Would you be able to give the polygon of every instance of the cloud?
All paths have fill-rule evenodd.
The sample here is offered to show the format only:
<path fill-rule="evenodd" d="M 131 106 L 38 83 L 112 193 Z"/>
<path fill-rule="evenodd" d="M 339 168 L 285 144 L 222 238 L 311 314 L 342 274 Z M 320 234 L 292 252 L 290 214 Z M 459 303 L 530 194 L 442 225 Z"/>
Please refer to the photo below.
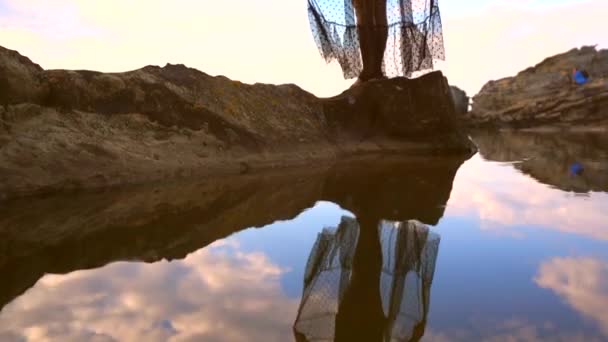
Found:
<path fill-rule="evenodd" d="M 473 216 L 479 219 L 481 229 L 520 237 L 525 236 L 522 227 L 544 229 L 583 236 L 601 240 L 608 240 L 608 193 L 591 193 L 588 198 L 582 197 L 572 197 L 560 190 L 551 188 L 515 171 L 510 165 L 484 161 L 477 154 L 459 169 L 446 211 L 446 215 L 463 216 Z"/>
<path fill-rule="evenodd" d="M 321 96 L 335 95 L 353 82 L 344 79 L 337 63 L 326 65 L 319 55 L 310 32 L 305 1 L 260 0 L 256 1 L 237 0 L 211 1 L 178 0 L 170 2 L 158 0 L 104 1 L 55 0 L 51 2 L 40 0 L 4 0 L 5 11 L 0 13 L 0 40 L 4 46 L 18 50 L 46 68 L 89 69 L 104 71 L 124 71 L 138 68 L 148 64 L 183 63 L 213 75 L 222 74 L 245 82 L 294 83 Z M 447 62 L 439 64 L 453 83 L 474 94 L 487 80 L 508 76 L 539 62 L 546 57 L 585 44 L 597 43 L 608 47 L 608 38 L 603 34 L 608 28 L 605 18 L 608 13 L 608 3 L 603 0 L 592 0 L 543 5 L 541 1 L 468 1 L 444 0 L 443 18 Z"/>
<path fill-rule="evenodd" d="M 552 290 L 572 307 L 584 316 L 597 322 L 604 334 L 608 339 L 608 262 L 600 259 L 587 257 L 557 257 L 541 264 L 538 274 L 534 280 L 540 287 Z"/>
<path fill-rule="evenodd" d="M 6 306 L 0 314 L 0 336 L 4 340 L 16 340 L 20 337 L 34 341 L 54 340 L 69 341 L 95 340 L 100 341 L 199 341 L 282 341 L 292 339 L 291 327 L 297 311 L 298 299 L 288 298 L 281 289 L 279 277 L 287 271 L 276 266 L 264 254 L 241 252 L 236 244 L 220 242 L 191 254 L 183 260 L 150 264 L 118 262 L 96 270 L 77 271 L 66 275 L 47 275 L 25 294 Z"/>

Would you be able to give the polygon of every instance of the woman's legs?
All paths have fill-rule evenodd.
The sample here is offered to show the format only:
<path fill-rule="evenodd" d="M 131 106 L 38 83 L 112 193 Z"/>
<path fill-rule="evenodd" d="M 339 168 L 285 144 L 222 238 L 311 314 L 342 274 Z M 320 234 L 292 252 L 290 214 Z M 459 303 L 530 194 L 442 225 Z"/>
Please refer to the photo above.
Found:
<path fill-rule="evenodd" d="M 386 0 L 374 0 L 374 18 L 375 18 L 373 38 L 374 44 L 375 61 L 374 68 L 374 78 L 380 78 L 384 77 L 382 70 L 382 66 L 388 38 L 388 24 L 387 19 Z"/>
<path fill-rule="evenodd" d="M 373 0 L 353 0 L 353 3 L 357 19 L 357 28 L 361 55 L 363 63 L 363 68 L 361 73 L 359 76 L 359 81 L 368 81 L 372 76 L 372 70 L 374 55 L 372 54 L 374 42 L 373 41 L 373 34 L 371 30 L 373 23 L 373 13 L 370 5 Z"/>
<path fill-rule="evenodd" d="M 388 35 L 388 30 L 386 12 L 386 0 L 352 0 L 354 5 L 357 18 L 357 27 L 363 64 L 363 69 L 359 77 L 359 81 L 366 81 L 370 79 L 383 77 L 382 68 L 382 63 Z"/>

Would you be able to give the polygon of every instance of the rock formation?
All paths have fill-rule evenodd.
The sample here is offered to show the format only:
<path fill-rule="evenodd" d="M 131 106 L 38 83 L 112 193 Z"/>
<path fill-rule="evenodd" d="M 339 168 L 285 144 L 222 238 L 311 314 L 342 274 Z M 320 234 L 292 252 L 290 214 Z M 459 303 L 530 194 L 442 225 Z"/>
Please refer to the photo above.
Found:
<path fill-rule="evenodd" d="M 17 52 L 0 48 L 0 190 L 0 198 L 60 190 L 104 187 L 180 177 L 246 172 L 252 169 L 305 163 L 315 160 L 327 160 L 354 153 L 396 151 L 416 153 L 469 154 L 474 148 L 469 140 L 460 132 L 446 79 L 438 71 L 413 80 L 397 79 L 369 83 L 330 99 L 319 99 L 294 85 L 245 84 L 220 76 L 214 77 L 182 65 L 151 66 L 125 73 L 103 73 L 88 71 L 45 70 Z"/>
<path fill-rule="evenodd" d="M 608 50 L 598 50 L 594 47 L 585 46 L 546 59 L 535 66 L 522 71 L 515 76 L 488 82 L 473 99 L 472 109 L 466 116 L 468 124 L 475 126 L 488 126 L 518 128 L 532 128 L 542 126 L 571 127 L 576 126 L 595 127 L 599 126 L 608 127 Z M 585 69 L 590 75 L 590 81 L 583 85 L 578 85 L 573 82 L 571 76 L 573 68 Z"/>
<path fill-rule="evenodd" d="M 454 103 L 457 114 L 464 114 L 468 112 L 470 99 L 467 95 L 465 91 L 455 86 L 450 86 L 451 93 Z"/>
<path fill-rule="evenodd" d="M 586 193 L 592 191 L 608 192 L 608 139 L 605 135 L 577 132 L 563 133 L 506 131 L 508 132 L 483 133 L 477 132 L 473 134 L 473 139 L 478 146 L 481 154 L 485 159 L 504 162 L 517 162 L 512 165 L 523 173 L 528 175 L 540 182 L 562 190 L 580 193 Z M 580 163 L 585 170 L 579 175 L 571 175 L 570 168 L 573 163 Z"/>

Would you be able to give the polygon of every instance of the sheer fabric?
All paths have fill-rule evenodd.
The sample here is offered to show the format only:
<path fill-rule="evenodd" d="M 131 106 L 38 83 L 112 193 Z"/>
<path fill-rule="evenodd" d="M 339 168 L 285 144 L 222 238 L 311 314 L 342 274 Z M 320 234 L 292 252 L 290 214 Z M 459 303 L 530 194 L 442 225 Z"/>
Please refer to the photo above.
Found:
<path fill-rule="evenodd" d="M 402 76 L 409 77 L 415 72 L 433 69 L 434 60 L 445 60 L 441 19 L 437 0 L 386 0 L 387 4 L 388 36 L 387 45 L 383 59 L 383 71 L 386 76 L 391 77 Z M 360 49 L 355 12 L 352 0 L 308 0 L 308 11 L 311 28 L 316 44 L 322 56 L 328 63 L 334 60 L 338 61 L 346 79 L 358 77 L 363 68 Z"/>

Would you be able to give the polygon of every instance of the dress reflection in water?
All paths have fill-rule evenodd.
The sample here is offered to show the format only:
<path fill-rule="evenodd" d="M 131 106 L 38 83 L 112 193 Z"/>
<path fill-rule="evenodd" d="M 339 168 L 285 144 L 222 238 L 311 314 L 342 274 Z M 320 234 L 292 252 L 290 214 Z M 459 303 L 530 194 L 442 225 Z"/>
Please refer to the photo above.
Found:
<path fill-rule="evenodd" d="M 430 291 L 440 239 L 438 235 L 429 231 L 428 227 L 416 221 L 398 222 L 382 221 L 378 224 L 372 221 L 360 224 L 353 218 L 343 217 L 338 228 L 325 228 L 319 234 L 309 257 L 305 273 L 303 294 L 294 328 L 297 341 L 371 340 L 378 341 L 417 341 L 423 336 L 430 300 Z"/>

